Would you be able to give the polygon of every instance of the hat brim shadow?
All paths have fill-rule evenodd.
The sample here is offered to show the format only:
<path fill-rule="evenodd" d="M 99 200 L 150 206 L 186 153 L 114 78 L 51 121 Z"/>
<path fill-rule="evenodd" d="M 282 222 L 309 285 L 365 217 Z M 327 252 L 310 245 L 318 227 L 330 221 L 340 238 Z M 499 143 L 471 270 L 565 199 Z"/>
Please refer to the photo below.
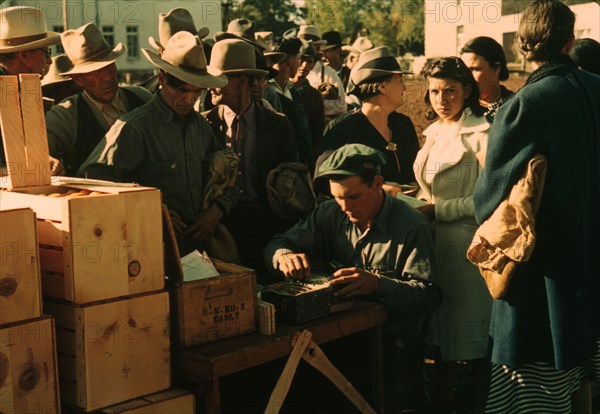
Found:
<path fill-rule="evenodd" d="M 255 69 L 231 69 L 229 70 L 223 70 L 222 74 L 229 75 L 245 75 L 249 76 L 262 77 L 267 76 L 269 72 L 267 70 Z"/>
<path fill-rule="evenodd" d="M 60 43 L 60 33 L 56 32 L 47 32 L 47 37 L 31 42 L 14 46 L 0 46 L 0 53 L 11 53 L 29 50 L 51 46 L 55 44 Z"/>
<path fill-rule="evenodd" d="M 83 62 L 75 65 L 72 70 L 63 73 L 63 75 L 82 74 L 89 73 L 103 68 L 113 63 L 124 55 L 127 51 L 127 49 L 123 43 L 119 43 L 112 51 L 103 57 L 99 58 L 92 61 Z"/>
<path fill-rule="evenodd" d="M 163 70 L 173 76 L 187 83 L 203 89 L 224 87 L 228 82 L 227 77 L 220 71 L 209 66 L 206 67 L 206 71 L 200 71 L 196 73 L 185 70 L 171 64 L 163 59 L 156 53 L 148 49 L 142 48 L 142 52 L 147 59 L 155 66 Z"/>

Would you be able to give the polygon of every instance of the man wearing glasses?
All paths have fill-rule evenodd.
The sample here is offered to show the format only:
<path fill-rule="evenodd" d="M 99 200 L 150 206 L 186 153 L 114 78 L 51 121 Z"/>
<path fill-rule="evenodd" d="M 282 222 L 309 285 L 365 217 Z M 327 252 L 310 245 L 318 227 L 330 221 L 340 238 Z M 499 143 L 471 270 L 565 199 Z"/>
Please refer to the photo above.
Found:
<path fill-rule="evenodd" d="M 60 42 L 59 33 L 47 31 L 45 19 L 38 8 L 18 6 L 0 9 L 0 23 L 2 28 L 0 32 L 0 75 L 38 74 L 43 77 L 47 72 L 51 61 L 51 51 L 48 47 Z M 0 133 L 0 175 L 5 175 L 6 162 L 2 138 Z M 57 160 L 50 158 L 50 164 L 53 174 L 58 173 L 61 167 Z"/>

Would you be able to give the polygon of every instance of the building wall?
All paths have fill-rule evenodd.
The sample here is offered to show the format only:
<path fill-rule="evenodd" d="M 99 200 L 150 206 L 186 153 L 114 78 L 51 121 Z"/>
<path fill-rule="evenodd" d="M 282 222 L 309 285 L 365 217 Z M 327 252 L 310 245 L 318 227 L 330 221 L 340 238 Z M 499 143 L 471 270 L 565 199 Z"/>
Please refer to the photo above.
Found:
<path fill-rule="evenodd" d="M 205 26 L 210 29 L 210 38 L 216 32 L 222 30 L 220 0 L 78 0 L 66 0 L 66 6 L 67 25 L 69 29 L 77 28 L 90 21 L 96 23 L 107 36 L 111 28 L 113 35 L 113 46 L 120 42 L 128 46 L 138 46 L 129 48 L 128 53 L 117 62 L 117 66 L 120 72 L 139 70 L 150 70 L 154 68 L 140 52 L 139 47 L 152 49 L 148 42 L 148 37 L 152 36 L 158 39 L 158 17 L 160 13 L 165 13 L 176 7 L 182 7 L 188 9 L 192 15 L 197 28 Z M 3 3 L 2 8 L 11 5 L 25 5 L 40 8 L 46 17 L 48 30 L 62 31 L 64 27 L 64 0 L 14 0 Z M 54 52 L 60 52 L 60 48 Z"/>
<path fill-rule="evenodd" d="M 502 0 L 425 0 L 425 57 L 447 56 L 456 55 L 464 43 L 470 39 L 479 36 L 488 36 L 493 38 L 505 47 L 508 53 L 507 34 L 516 32 L 520 19 L 521 14 L 502 15 Z M 594 1 L 570 6 L 576 15 L 575 34 L 577 38 L 590 37 L 596 40 L 600 40 L 600 5 Z M 519 59 L 517 54 L 514 58 Z"/>

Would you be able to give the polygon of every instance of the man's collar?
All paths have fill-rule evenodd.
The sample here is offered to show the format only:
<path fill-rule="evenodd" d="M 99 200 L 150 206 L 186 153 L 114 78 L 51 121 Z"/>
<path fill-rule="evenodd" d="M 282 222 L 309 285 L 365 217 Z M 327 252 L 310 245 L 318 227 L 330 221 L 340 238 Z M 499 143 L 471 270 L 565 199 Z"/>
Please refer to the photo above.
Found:
<path fill-rule="evenodd" d="M 93 105 L 100 111 L 102 111 L 104 105 L 107 105 L 96 100 L 84 90 L 83 95 L 86 100 Z M 121 92 L 120 87 L 112 101 L 110 102 L 115 108 L 127 111 L 123 104 L 120 96 Z"/>
<path fill-rule="evenodd" d="M 377 226 L 382 232 L 387 232 L 388 223 L 390 222 L 390 215 L 392 207 L 392 199 L 385 191 L 381 190 L 383 193 L 383 200 L 381 208 L 379 212 L 373 220 L 373 224 Z"/>
<path fill-rule="evenodd" d="M 255 106 L 253 102 L 243 114 L 239 115 L 235 112 L 227 105 L 223 105 L 223 117 L 228 127 L 231 127 L 234 119 L 239 116 L 245 120 L 247 125 L 250 125 L 249 121 L 255 116 Z"/>
<path fill-rule="evenodd" d="M 170 123 L 176 115 L 175 111 L 174 111 L 164 102 L 160 96 L 160 91 L 153 96 L 152 101 L 154 106 L 157 110 L 162 121 L 166 124 Z"/>

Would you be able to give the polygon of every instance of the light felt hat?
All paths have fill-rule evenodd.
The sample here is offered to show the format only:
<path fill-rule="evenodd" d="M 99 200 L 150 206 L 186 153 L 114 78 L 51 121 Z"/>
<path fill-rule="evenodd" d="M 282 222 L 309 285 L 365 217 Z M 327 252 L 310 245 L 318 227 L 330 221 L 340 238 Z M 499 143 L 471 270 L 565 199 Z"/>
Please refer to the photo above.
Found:
<path fill-rule="evenodd" d="M 327 44 L 326 40 L 321 39 L 321 35 L 320 31 L 317 26 L 313 25 L 302 25 L 297 33 L 297 37 L 312 43 L 316 45 L 321 45 L 323 46 Z"/>
<path fill-rule="evenodd" d="M 342 48 L 343 51 L 360 55 L 361 53 L 374 48 L 373 42 L 367 37 L 361 36 L 356 39 L 352 45 L 343 45 Z"/>
<path fill-rule="evenodd" d="M 245 75 L 261 77 L 265 76 L 269 73 L 265 70 L 257 69 L 256 64 L 255 49 L 246 41 L 235 39 L 225 39 L 215 43 L 212 50 L 210 59 L 211 65 L 226 75 Z"/>
<path fill-rule="evenodd" d="M 185 31 L 198 36 L 201 40 L 209 34 L 209 30 L 206 26 L 196 30 L 196 27 L 192 15 L 187 9 L 181 8 L 173 8 L 168 13 L 159 13 L 158 26 L 159 41 L 155 40 L 155 37 L 149 36 L 148 41 L 151 46 L 158 50 L 164 49 L 164 45 L 166 45 L 169 39 L 176 33 L 180 31 Z"/>
<path fill-rule="evenodd" d="M 220 71 L 212 66 L 207 66 L 206 57 L 200 39 L 187 31 L 181 31 L 176 33 L 169 39 L 163 52 L 162 56 L 148 49 L 142 48 L 142 52 L 149 61 L 154 65 L 180 80 L 187 83 L 203 89 L 212 88 L 217 88 L 225 86 L 228 82 L 227 78 Z"/>
<path fill-rule="evenodd" d="M 66 82 L 72 79 L 68 76 L 63 76 L 63 73 L 67 72 L 73 68 L 73 64 L 65 54 L 62 54 L 52 57 L 52 63 L 49 68 L 48 72 L 43 78 L 41 82 L 42 87 L 53 84 Z"/>
<path fill-rule="evenodd" d="M 394 56 L 389 52 L 388 48 L 384 46 L 380 46 L 366 51 L 361 54 L 358 61 L 350 74 L 350 79 L 353 84 L 357 86 L 370 80 L 387 75 L 402 74 L 410 74 L 411 72 L 402 69 Z"/>
<path fill-rule="evenodd" d="M 287 57 L 286 53 L 274 50 L 273 43 L 274 41 L 272 32 L 258 32 L 255 35 L 256 43 L 260 45 L 264 50 L 262 54 L 265 57 L 269 59 L 272 64 L 276 64 L 281 62 Z M 271 37 L 269 40 L 268 33 L 271 35 Z M 264 33 L 267 33 L 264 38 L 263 35 Z"/>
<path fill-rule="evenodd" d="M 239 18 L 231 21 L 228 25 L 227 32 L 217 32 L 214 37 L 215 41 L 216 42 L 227 39 L 235 39 L 242 40 L 252 45 L 258 53 L 262 53 L 264 50 L 264 46 L 256 42 L 255 38 L 254 23 L 253 21 L 243 18 Z"/>
<path fill-rule="evenodd" d="M 96 24 L 90 22 L 85 25 L 73 30 L 67 30 L 61 34 L 61 39 L 65 53 L 74 65 L 73 69 L 63 73 L 63 75 L 80 74 L 89 73 L 98 70 L 111 64 L 121 57 L 127 50 L 123 43 L 119 43 L 112 51 Z"/>
<path fill-rule="evenodd" d="M 0 54 L 10 53 L 47 47 L 60 42 L 60 33 L 47 31 L 46 20 L 39 9 L 31 7 L 19 6 L 4 8 L 0 10 Z"/>

